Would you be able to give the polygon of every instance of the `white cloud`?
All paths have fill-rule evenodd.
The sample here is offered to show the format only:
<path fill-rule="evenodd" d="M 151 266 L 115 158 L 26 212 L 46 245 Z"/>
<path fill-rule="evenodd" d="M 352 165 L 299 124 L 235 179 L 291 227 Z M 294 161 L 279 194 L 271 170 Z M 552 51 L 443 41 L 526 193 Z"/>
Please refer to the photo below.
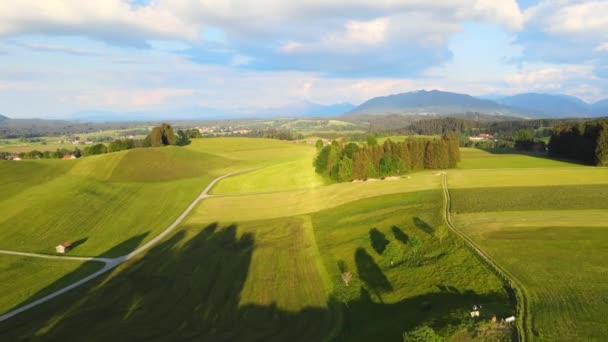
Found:
<path fill-rule="evenodd" d="M 528 8 L 524 13 L 525 20 L 529 25 L 537 27 L 542 31 L 551 34 L 561 36 L 567 36 L 594 40 L 608 37 L 608 2 L 604 1 L 585 1 L 559 0 L 557 1 L 545 1 L 535 6 Z"/>
<path fill-rule="evenodd" d="M 598 45 L 594 48 L 594 51 L 599 52 L 608 52 L 608 42 L 605 42 Z"/>
<path fill-rule="evenodd" d="M 524 88 L 542 89 L 543 88 L 559 88 L 561 83 L 574 77 L 593 79 L 593 67 L 585 65 L 557 65 L 555 66 L 529 66 L 517 73 L 506 76 L 505 80 L 510 84 Z"/>

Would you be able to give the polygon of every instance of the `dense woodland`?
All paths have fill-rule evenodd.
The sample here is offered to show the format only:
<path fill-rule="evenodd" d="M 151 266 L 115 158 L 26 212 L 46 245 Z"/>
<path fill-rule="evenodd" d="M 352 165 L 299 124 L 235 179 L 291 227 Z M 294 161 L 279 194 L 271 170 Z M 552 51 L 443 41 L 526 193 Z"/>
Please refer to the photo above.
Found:
<path fill-rule="evenodd" d="M 375 138 L 371 137 L 366 145 L 360 146 L 353 142 L 343 145 L 335 141 L 323 148 L 322 143 L 316 145 L 320 151 L 314 161 L 315 171 L 333 180 L 341 182 L 359 179 L 375 178 L 402 175 L 412 170 L 423 169 L 445 169 L 455 167 L 460 160 L 460 155 L 458 139 L 454 134 L 447 134 L 438 139 L 422 138 L 415 138 L 409 139 L 404 142 L 393 142 L 389 139 L 381 145 L 377 144 Z"/>
<path fill-rule="evenodd" d="M 549 143 L 549 152 L 550 156 L 576 160 L 588 164 L 603 166 L 608 166 L 608 120 L 597 120 L 584 123 L 561 125 L 555 127 Z"/>

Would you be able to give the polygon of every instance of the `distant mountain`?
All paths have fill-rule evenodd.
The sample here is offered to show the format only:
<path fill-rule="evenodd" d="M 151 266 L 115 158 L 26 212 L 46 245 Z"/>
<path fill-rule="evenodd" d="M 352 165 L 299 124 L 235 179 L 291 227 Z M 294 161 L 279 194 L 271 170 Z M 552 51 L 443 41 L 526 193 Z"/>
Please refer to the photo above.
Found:
<path fill-rule="evenodd" d="M 347 103 L 328 105 L 323 105 L 305 101 L 277 108 L 255 109 L 238 109 L 226 110 L 215 108 L 198 106 L 192 107 L 182 108 L 174 110 L 160 110 L 141 112 L 132 111 L 128 112 L 98 111 L 98 110 L 81 111 L 68 115 L 60 115 L 66 119 L 71 120 L 94 122 L 115 122 L 138 121 L 177 120 L 209 120 L 243 118 L 298 117 L 331 117 L 340 115 L 347 112 L 355 106 Z"/>
<path fill-rule="evenodd" d="M 525 114 L 514 110 L 507 106 L 499 104 L 494 101 L 476 98 L 469 95 L 434 90 L 430 91 L 421 90 L 417 91 L 373 98 L 365 102 L 348 113 L 349 114 L 391 114 L 424 115 L 447 115 L 459 113 L 475 112 L 492 115 L 525 116 Z"/>
<path fill-rule="evenodd" d="M 344 103 L 327 105 L 323 105 L 307 101 L 303 101 L 275 108 L 256 110 L 250 113 L 258 117 L 329 117 L 338 116 L 348 112 L 356 107 L 349 103 Z"/>
<path fill-rule="evenodd" d="M 0 115 L 0 121 L 8 120 L 11 119 L 5 116 L 1 115 Z"/>
<path fill-rule="evenodd" d="M 575 117 L 588 117 L 592 115 L 590 105 L 577 97 L 557 94 L 525 93 L 498 99 L 498 103 L 509 106 L 517 110 L 527 111 L 538 117 L 552 117 L 556 118 Z"/>
<path fill-rule="evenodd" d="M 591 105 L 591 109 L 592 113 L 596 116 L 608 116 L 608 99 L 604 99 L 604 100 L 599 101 Z"/>

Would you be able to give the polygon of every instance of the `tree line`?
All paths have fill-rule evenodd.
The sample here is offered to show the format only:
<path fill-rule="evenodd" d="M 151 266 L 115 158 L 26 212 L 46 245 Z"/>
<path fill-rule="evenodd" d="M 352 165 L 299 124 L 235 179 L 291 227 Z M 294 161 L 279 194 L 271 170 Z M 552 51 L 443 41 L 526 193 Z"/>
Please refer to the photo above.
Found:
<path fill-rule="evenodd" d="M 182 146 L 190 144 L 190 138 L 197 138 L 202 136 L 197 129 L 181 130 L 174 131 L 170 124 L 164 123 L 157 127 L 154 127 L 148 135 L 143 139 L 116 139 L 107 144 L 98 143 L 88 146 L 81 150 L 80 148 L 70 149 L 58 149 L 54 152 L 33 150 L 28 152 L 15 153 L 5 152 L 0 152 L 0 157 L 3 159 L 14 155 L 18 156 L 22 159 L 61 159 L 65 155 L 73 155 L 77 158 L 84 156 L 96 155 L 126 150 L 134 148 L 156 147 L 172 145 Z"/>
<path fill-rule="evenodd" d="M 401 142 L 394 142 L 389 139 L 379 146 L 375 138 L 370 138 L 367 145 L 360 146 L 353 142 L 342 144 L 334 140 L 331 144 L 325 146 L 317 141 L 318 154 L 313 162 L 316 172 L 338 182 L 342 182 L 363 179 L 402 175 L 412 170 L 425 169 L 445 169 L 455 167 L 460 160 L 460 155 L 458 139 L 454 134 L 448 133 L 437 139 L 427 138 L 414 138 Z"/>
<path fill-rule="evenodd" d="M 552 135 L 549 142 L 549 155 L 555 157 L 567 158 L 579 161 L 588 164 L 602 166 L 608 166 L 608 120 L 597 120 L 587 122 L 561 125 L 554 127 Z"/>

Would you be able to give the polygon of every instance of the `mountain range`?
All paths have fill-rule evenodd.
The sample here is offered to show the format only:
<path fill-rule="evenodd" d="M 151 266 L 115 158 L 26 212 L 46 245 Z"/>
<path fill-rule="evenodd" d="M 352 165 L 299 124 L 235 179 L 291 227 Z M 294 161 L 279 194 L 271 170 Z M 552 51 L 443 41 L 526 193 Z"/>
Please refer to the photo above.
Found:
<path fill-rule="evenodd" d="M 347 103 L 324 105 L 307 101 L 303 101 L 275 108 L 249 109 L 237 109 L 229 110 L 206 107 L 192 107 L 170 110 L 118 112 L 93 110 L 64 115 L 54 115 L 67 120 L 94 122 L 144 121 L 165 120 L 214 120 L 244 118 L 302 118 L 371 116 L 378 115 L 407 116 L 412 119 L 423 117 L 427 115 L 440 116 L 472 114 L 494 117 L 525 118 L 575 118 L 608 116 L 608 98 L 594 103 L 588 103 L 576 97 L 560 94 L 524 93 L 511 96 L 495 96 L 481 98 L 463 94 L 434 90 L 421 90 L 372 98 L 357 106 Z M 0 115 L 0 121 L 6 121 L 8 117 Z"/>
<path fill-rule="evenodd" d="M 468 112 L 519 117 L 534 118 L 550 117 L 555 118 L 608 116 L 608 99 L 591 104 L 573 96 L 553 94 L 527 93 L 504 97 L 494 97 L 494 100 L 478 98 L 468 95 L 435 90 L 429 91 L 417 91 L 373 98 L 363 103 L 349 112 L 348 115 L 367 114 L 382 114 L 419 115 L 423 114 L 439 115 L 443 116 Z"/>

